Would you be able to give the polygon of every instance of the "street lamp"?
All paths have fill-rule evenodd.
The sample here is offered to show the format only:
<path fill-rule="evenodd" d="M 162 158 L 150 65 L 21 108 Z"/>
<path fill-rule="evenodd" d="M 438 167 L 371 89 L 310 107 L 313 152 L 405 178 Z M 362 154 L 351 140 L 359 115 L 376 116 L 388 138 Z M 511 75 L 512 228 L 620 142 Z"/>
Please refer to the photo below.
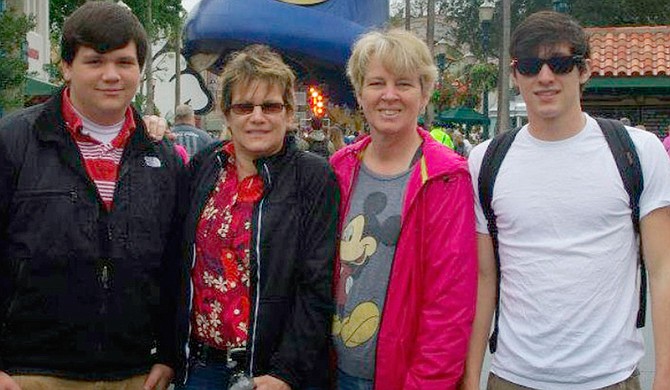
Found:
<path fill-rule="evenodd" d="M 552 0 L 553 10 L 557 12 L 564 13 L 568 13 L 568 7 L 567 0 Z"/>
<path fill-rule="evenodd" d="M 485 63 L 488 63 L 488 52 L 490 29 L 491 22 L 495 8 L 495 4 L 488 0 L 486 0 L 479 6 L 479 17 L 482 27 L 482 50 Z M 483 93 L 482 107 L 482 111 L 487 120 L 489 117 L 488 110 L 489 108 L 488 95 L 488 91 L 486 88 Z M 489 138 L 489 124 L 484 122 L 483 129 L 482 139 L 485 140 Z"/>
<path fill-rule="evenodd" d="M 435 49 L 437 66 L 439 70 L 440 81 L 445 70 L 447 66 L 447 61 L 446 50 L 448 45 L 447 41 L 442 37 L 435 45 Z"/>

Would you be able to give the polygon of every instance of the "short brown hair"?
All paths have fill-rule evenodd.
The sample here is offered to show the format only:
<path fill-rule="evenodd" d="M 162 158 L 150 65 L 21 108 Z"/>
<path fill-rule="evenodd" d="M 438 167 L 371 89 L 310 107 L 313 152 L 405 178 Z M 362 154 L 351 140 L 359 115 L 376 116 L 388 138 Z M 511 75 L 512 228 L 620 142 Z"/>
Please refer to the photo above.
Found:
<path fill-rule="evenodd" d="M 97 1 L 89 1 L 78 8 L 65 20 L 61 42 L 61 59 L 68 64 L 72 63 L 80 46 L 89 47 L 99 53 L 105 53 L 122 48 L 133 41 L 137 49 L 137 58 L 140 68 L 145 64 L 148 42 L 146 31 L 132 11 L 124 6 L 109 2 Z"/>
<path fill-rule="evenodd" d="M 590 58 L 590 48 L 588 35 L 580 24 L 573 18 L 566 14 L 552 11 L 540 11 L 529 16 L 519 24 L 512 34 L 509 52 L 513 59 L 533 57 L 537 57 L 541 49 L 556 47 L 565 44 L 569 46 L 572 55 L 579 55 L 586 59 Z M 583 62 L 578 65 L 581 71 L 585 70 Z"/>
<path fill-rule="evenodd" d="M 296 77 L 292 69 L 285 63 L 280 55 L 265 45 L 254 44 L 231 54 L 221 74 L 222 93 L 221 108 L 226 115 L 230 112 L 233 88 L 237 85 L 246 85 L 253 81 L 265 81 L 272 85 L 278 86 L 283 90 L 282 94 L 287 113 L 295 110 L 295 95 L 294 88 Z"/>

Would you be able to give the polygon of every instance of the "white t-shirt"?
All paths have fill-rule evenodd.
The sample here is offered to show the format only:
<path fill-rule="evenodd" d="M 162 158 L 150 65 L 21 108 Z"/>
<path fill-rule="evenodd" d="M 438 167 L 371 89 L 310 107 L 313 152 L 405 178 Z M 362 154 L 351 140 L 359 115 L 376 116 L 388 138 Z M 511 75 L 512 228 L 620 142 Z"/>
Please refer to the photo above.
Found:
<path fill-rule="evenodd" d="M 586 114 L 586 127 L 570 139 L 552 142 L 542 141 L 530 135 L 526 126 L 520 130 L 501 166 L 494 188 L 492 206 L 497 216 L 501 265 L 501 305 L 497 352 L 493 355 L 492 370 L 496 375 L 517 384 L 538 389 L 591 389 L 604 387 L 622 381 L 631 375 L 644 353 L 643 338 L 634 325 L 638 308 L 637 265 L 638 249 L 631 219 L 629 200 L 612 154 L 596 121 Z M 645 187 L 640 202 L 641 218 L 658 208 L 670 205 L 670 161 L 660 141 L 650 132 L 628 127 L 641 161 Z M 487 223 L 478 198 L 477 180 L 483 156 L 489 141 L 474 148 L 470 155 L 469 164 L 475 191 L 478 232 L 488 234 Z"/>
<path fill-rule="evenodd" d="M 89 136 L 105 145 L 110 144 L 113 139 L 119 134 L 125 121 L 125 118 L 116 124 L 108 125 L 99 125 L 86 117 L 73 107 L 73 109 L 77 115 L 81 118 L 82 124 L 82 134 Z"/>

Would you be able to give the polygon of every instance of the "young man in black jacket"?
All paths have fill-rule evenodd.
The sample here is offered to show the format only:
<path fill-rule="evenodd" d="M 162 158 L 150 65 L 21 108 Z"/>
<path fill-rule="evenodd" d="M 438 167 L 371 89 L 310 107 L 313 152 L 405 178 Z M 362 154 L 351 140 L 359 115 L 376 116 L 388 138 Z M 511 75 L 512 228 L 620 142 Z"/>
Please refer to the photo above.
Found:
<path fill-rule="evenodd" d="M 137 388 L 165 390 L 174 374 L 175 346 L 174 335 L 175 295 L 178 278 L 177 250 L 170 246 L 177 242 L 177 177 L 182 166 L 171 145 L 150 141 L 143 122 L 130 103 L 138 87 L 148 44 L 145 29 L 127 8 L 109 2 L 88 2 L 73 13 L 64 23 L 61 54 L 66 87 L 44 104 L 26 109 L 0 120 L 0 390 L 48 388 L 88 389 L 105 382 L 105 389 Z"/>

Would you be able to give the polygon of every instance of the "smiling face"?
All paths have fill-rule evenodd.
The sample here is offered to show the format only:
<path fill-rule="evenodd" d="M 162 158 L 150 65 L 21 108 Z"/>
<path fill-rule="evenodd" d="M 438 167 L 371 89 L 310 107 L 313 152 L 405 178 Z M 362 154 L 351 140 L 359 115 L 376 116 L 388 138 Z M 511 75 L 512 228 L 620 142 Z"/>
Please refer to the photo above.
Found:
<path fill-rule="evenodd" d="M 71 63 L 63 62 L 63 71 L 64 79 L 68 82 L 71 102 L 78 111 L 92 121 L 101 125 L 110 125 L 122 121 L 126 110 L 136 93 L 140 79 L 140 68 L 137 57 L 137 52 L 135 43 L 131 41 L 124 47 L 102 54 L 89 47 L 83 46 L 79 47 Z"/>
<path fill-rule="evenodd" d="M 373 57 L 368 66 L 357 99 L 371 128 L 370 132 L 388 136 L 413 133 L 416 128 L 418 116 L 428 102 L 428 96 L 424 95 L 419 75 L 417 74 L 397 75 L 385 68 L 379 59 Z"/>
<path fill-rule="evenodd" d="M 581 85 L 588 80 L 590 73 L 590 60 L 586 60 L 582 71 L 577 65 L 567 74 L 555 74 L 545 63 L 537 75 L 524 76 L 517 71 L 512 72 L 514 82 L 518 87 L 526 104 L 530 123 L 537 122 L 549 123 L 556 122 L 560 123 L 572 118 L 581 118 Z M 548 58 L 558 56 L 568 56 L 572 55 L 568 45 L 560 45 L 556 47 L 540 49 L 539 58 Z"/>
<path fill-rule="evenodd" d="M 261 157 L 273 155 L 281 150 L 287 129 L 291 125 L 293 113 L 285 108 L 277 113 L 263 113 L 260 105 L 270 103 L 285 103 L 282 97 L 284 91 L 277 85 L 258 80 L 250 82 L 245 85 L 234 85 L 231 94 L 231 106 L 236 104 L 249 103 L 256 105 L 250 114 L 240 115 L 231 110 L 226 115 L 226 119 L 231 131 L 232 139 L 237 157 L 252 161 Z"/>

